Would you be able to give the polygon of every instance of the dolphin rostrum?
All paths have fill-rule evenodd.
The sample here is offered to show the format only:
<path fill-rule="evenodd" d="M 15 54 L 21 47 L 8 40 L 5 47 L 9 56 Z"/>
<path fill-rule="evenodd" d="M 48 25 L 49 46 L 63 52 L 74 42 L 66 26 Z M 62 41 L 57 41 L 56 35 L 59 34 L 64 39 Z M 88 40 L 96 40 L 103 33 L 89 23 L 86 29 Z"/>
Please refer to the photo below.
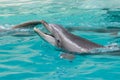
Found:
<path fill-rule="evenodd" d="M 43 24 L 46 29 L 51 33 L 49 34 L 45 33 L 38 29 L 39 28 L 34 28 L 34 30 L 38 35 L 51 44 L 60 48 L 65 51 L 69 52 L 70 53 L 79 53 L 79 54 L 83 53 L 87 53 L 91 50 L 96 48 L 100 48 L 104 46 L 95 43 L 83 38 L 72 34 L 65 29 L 61 26 L 56 24 L 49 24 L 43 20 L 39 21 L 42 23 L 40 24 Z M 62 59 L 63 58 L 72 59 L 74 58 L 74 55 L 72 54 L 61 54 Z"/>

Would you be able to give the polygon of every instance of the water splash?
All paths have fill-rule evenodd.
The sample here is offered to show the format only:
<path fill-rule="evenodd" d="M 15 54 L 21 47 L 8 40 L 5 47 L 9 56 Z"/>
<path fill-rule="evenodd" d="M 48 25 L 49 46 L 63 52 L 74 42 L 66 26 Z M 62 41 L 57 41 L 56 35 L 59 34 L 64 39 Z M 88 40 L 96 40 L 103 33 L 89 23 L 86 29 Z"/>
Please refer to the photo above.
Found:
<path fill-rule="evenodd" d="M 90 51 L 90 53 L 94 53 L 107 54 L 119 54 L 120 50 L 120 46 L 116 43 L 114 43 L 110 44 L 105 46 L 106 47 L 94 49 Z M 116 52 L 118 53 L 115 53 Z"/>

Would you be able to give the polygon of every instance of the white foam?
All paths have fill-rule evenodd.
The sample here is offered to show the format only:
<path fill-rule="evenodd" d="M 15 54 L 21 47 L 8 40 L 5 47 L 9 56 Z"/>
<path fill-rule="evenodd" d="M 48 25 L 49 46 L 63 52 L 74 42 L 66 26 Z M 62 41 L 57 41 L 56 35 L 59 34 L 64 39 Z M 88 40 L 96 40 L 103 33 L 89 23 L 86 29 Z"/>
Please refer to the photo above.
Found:
<path fill-rule="evenodd" d="M 10 29 L 12 25 L 6 24 L 4 25 L 0 25 L 0 29 L 6 30 Z"/>
<path fill-rule="evenodd" d="M 112 52 L 120 50 L 120 46 L 116 43 L 113 43 L 109 45 L 104 46 L 106 47 L 94 49 L 89 52 L 91 53 L 99 53 Z"/>

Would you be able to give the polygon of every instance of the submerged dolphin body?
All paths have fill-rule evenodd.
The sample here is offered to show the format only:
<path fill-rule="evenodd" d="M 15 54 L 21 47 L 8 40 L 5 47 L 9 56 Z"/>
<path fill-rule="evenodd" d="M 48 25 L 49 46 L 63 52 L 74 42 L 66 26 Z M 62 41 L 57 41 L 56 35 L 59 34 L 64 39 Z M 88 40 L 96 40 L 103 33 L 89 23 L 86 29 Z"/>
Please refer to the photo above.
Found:
<path fill-rule="evenodd" d="M 103 46 L 90 41 L 81 37 L 79 37 L 75 35 L 72 34 L 65 29 L 61 26 L 56 24 L 49 24 L 46 22 L 42 20 L 41 22 L 51 34 L 47 34 L 36 28 L 34 28 L 34 30 L 38 35 L 51 44 L 60 48 L 71 53 L 79 53 L 79 54 L 83 53 L 87 53 L 91 50 L 96 48 L 100 48 L 103 47 Z M 69 59 L 74 58 L 74 55 L 70 54 L 62 54 L 61 56 L 62 58 L 66 58 Z"/>

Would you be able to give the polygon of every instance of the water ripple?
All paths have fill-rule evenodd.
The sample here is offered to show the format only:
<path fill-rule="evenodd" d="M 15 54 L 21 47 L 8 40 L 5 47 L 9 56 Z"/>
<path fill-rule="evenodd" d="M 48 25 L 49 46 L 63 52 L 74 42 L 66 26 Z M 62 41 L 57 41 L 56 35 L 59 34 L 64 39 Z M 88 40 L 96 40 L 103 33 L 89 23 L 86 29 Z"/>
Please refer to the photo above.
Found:
<path fill-rule="evenodd" d="M 1 37 L 0 35 L 0 80 L 80 80 L 78 79 L 85 80 L 115 80 L 120 79 L 119 74 L 120 76 L 120 58 L 119 56 L 103 55 L 90 55 L 86 56 L 80 55 L 81 56 L 76 56 L 76 59 L 71 62 L 59 58 L 61 51 L 55 50 L 57 49 L 44 41 L 38 36 L 20 37 L 11 36 L 6 33 L 2 34 L 1 32 L 0 34 L 4 35 Z M 119 33 L 116 35 L 111 35 L 112 31 L 110 31 L 106 33 L 90 31 L 81 30 L 75 29 L 76 27 L 80 28 L 87 29 L 88 27 L 93 29 L 98 28 L 104 28 L 102 29 L 111 28 L 119 28 L 120 26 L 120 1 L 118 0 L 105 0 L 98 0 L 100 1 L 94 0 L 63 0 L 59 1 L 55 0 L 16 0 L 0 0 L 0 30 L 3 29 L 8 29 L 12 27 L 14 25 L 33 20 L 39 20 L 43 19 L 47 21 L 49 23 L 55 23 L 63 25 L 63 27 L 67 28 L 71 27 L 75 30 L 72 33 L 88 39 L 97 43 L 104 45 L 115 43 L 120 44 L 119 37 Z"/>

